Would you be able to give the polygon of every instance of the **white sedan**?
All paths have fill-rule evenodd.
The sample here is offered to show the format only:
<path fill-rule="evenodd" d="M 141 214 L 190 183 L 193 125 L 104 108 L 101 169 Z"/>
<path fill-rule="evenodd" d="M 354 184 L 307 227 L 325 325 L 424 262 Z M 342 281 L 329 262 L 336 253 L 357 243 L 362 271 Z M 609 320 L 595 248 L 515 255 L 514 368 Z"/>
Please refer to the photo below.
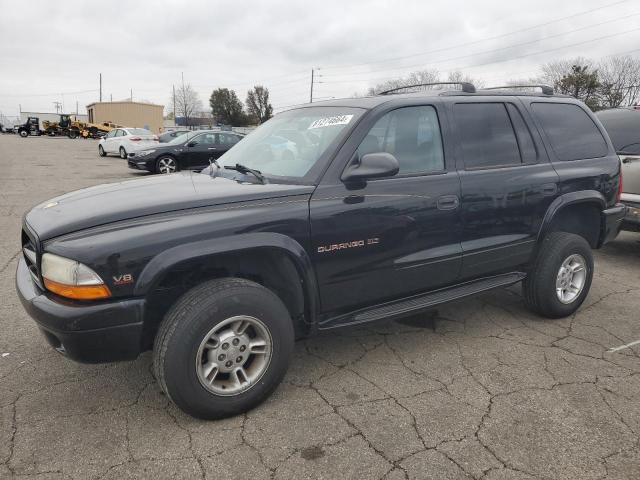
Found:
<path fill-rule="evenodd" d="M 142 150 L 158 144 L 158 137 L 148 130 L 140 128 L 117 128 L 112 130 L 104 137 L 100 139 L 98 149 L 99 155 L 104 157 L 108 154 L 118 154 L 122 159 L 126 159 L 128 154 Z"/>

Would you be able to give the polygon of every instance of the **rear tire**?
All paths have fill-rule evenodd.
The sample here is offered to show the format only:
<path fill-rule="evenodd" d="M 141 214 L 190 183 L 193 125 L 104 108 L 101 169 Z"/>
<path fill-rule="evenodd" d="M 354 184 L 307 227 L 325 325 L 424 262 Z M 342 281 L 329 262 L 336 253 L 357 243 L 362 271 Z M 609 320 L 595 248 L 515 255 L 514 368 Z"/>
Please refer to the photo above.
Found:
<path fill-rule="evenodd" d="M 580 306 L 588 294 L 593 276 L 593 257 L 590 245 L 583 237 L 574 234 L 563 232 L 553 232 L 545 237 L 536 257 L 533 267 L 523 283 L 523 297 L 528 308 L 534 312 L 548 318 L 559 318 L 566 317 L 574 313 Z"/>
<path fill-rule="evenodd" d="M 274 293 L 260 285 L 243 279 L 225 278 L 205 282 L 185 293 L 167 313 L 156 336 L 153 353 L 155 375 L 163 391 L 182 410 L 195 417 L 205 419 L 223 418 L 244 412 L 263 402 L 280 383 L 287 370 L 294 343 L 294 331 L 292 321 L 286 307 Z M 246 322 L 244 331 L 239 325 L 245 325 L 237 322 Z M 259 346 L 263 338 L 264 347 Z"/>
<path fill-rule="evenodd" d="M 121 159 L 127 159 L 127 153 L 124 147 L 121 146 L 119 149 L 119 155 Z"/>
<path fill-rule="evenodd" d="M 26 138 L 29 134 L 28 131 L 24 130 L 20 130 L 19 133 L 19 134 L 22 138 Z"/>

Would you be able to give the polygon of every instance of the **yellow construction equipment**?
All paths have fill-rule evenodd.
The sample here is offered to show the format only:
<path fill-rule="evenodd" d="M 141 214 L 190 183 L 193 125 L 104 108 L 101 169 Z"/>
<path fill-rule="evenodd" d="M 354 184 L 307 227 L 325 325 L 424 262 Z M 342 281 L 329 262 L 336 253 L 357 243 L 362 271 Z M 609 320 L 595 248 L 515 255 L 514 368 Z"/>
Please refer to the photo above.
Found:
<path fill-rule="evenodd" d="M 50 136 L 67 136 L 70 138 L 76 138 L 80 136 L 83 138 L 97 138 L 107 133 L 113 129 L 120 126 L 109 122 L 99 124 L 89 123 L 80 121 L 74 116 L 66 114 L 60 114 L 60 118 L 58 122 L 43 121 L 43 129 L 44 133 Z"/>

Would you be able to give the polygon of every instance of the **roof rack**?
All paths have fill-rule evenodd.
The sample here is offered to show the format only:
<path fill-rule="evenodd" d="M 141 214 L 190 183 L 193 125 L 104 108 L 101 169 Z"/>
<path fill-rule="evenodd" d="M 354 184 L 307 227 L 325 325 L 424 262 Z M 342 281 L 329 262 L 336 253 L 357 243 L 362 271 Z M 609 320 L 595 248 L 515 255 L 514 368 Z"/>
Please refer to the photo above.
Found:
<path fill-rule="evenodd" d="M 524 84 L 520 85 L 514 85 L 500 86 L 484 88 L 483 90 L 503 90 L 508 89 L 529 88 L 540 88 L 542 93 L 545 95 L 554 95 L 554 91 L 553 87 L 547 85 L 539 84 Z"/>
<path fill-rule="evenodd" d="M 460 85 L 463 92 L 468 93 L 476 93 L 476 88 L 472 83 L 466 82 L 434 82 L 432 83 L 426 83 L 411 85 L 404 86 L 395 88 L 381 92 L 377 95 L 386 95 L 394 93 L 413 93 L 411 92 L 400 92 L 401 90 L 439 85 Z"/>

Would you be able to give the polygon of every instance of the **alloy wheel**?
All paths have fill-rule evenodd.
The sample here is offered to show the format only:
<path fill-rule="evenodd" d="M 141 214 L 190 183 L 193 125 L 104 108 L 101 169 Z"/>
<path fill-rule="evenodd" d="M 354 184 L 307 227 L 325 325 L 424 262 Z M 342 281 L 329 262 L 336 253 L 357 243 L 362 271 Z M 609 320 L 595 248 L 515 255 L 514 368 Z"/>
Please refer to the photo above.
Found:
<path fill-rule="evenodd" d="M 559 301 L 565 304 L 572 303 L 581 293 L 585 285 L 587 277 L 587 267 L 586 260 L 580 254 L 573 254 L 564 260 L 558 272 L 556 282 L 556 291 Z"/>
<path fill-rule="evenodd" d="M 272 354 L 272 340 L 270 332 L 264 323 L 255 317 L 247 316 L 235 316 L 222 321 L 207 333 L 201 342 L 196 357 L 196 370 L 198 378 L 203 387 L 214 394 L 224 396 L 231 396 L 239 394 L 247 390 L 257 383 L 266 371 L 269 365 Z"/>
<path fill-rule="evenodd" d="M 177 169 L 176 161 L 173 158 L 167 157 L 165 158 L 161 158 L 158 162 L 158 171 L 163 174 L 174 173 Z"/>

